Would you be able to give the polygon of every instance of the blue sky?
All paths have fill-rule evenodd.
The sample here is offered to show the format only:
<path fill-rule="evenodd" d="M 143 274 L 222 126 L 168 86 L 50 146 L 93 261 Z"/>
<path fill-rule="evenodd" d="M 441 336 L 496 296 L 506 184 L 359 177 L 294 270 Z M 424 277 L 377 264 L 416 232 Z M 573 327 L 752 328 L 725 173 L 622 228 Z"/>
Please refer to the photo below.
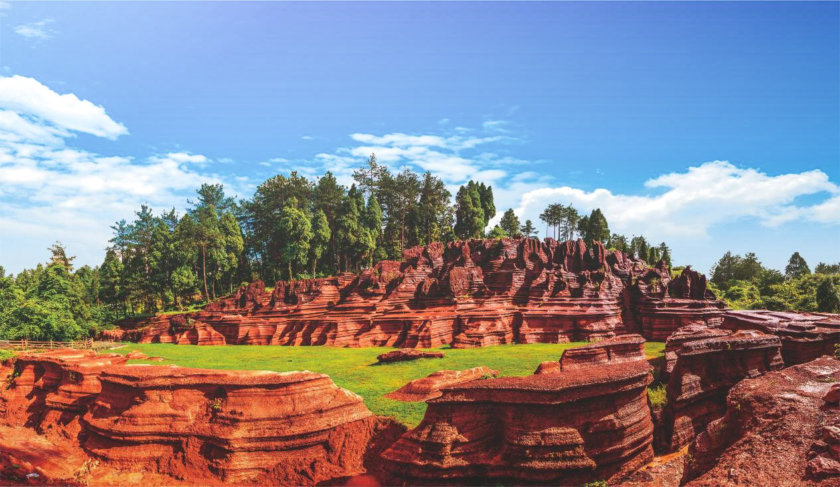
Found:
<path fill-rule="evenodd" d="M 0 263 L 13 273 L 45 260 L 50 243 L 61 239 L 82 264 L 101 262 L 112 224 L 146 202 L 155 208 L 182 207 L 201 181 L 222 182 L 232 192 L 246 198 L 264 178 L 294 169 L 313 176 L 330 169 L 345 180 L 372 150 L 389 166 L 433 170 L 453 189 L 472 177 L 493 184 L 499 208 L 514 207 L 521 217 L 535 219 L 545 205 L 559 200 L 586 211 L 601 206 L 614 230 L 670 243 L 677 264 L 692 264 L 705 272 L 724 251 L 755 252 L 765 264 L 782 268 L 792 251 L 800 251 L 810 264 L 840 260 L 836 242 L 840 234 L 840 12 L 839 3 L 333 3 L 238 3 L 0 2 L 0 228 Z"/>

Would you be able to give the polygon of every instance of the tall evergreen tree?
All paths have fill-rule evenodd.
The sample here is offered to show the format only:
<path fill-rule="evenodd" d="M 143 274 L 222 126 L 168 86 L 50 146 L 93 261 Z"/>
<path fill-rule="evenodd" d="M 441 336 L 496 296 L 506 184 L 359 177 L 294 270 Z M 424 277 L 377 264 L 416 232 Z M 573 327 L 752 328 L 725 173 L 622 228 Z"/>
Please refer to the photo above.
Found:
<path fill-rule="evenodd" d="M 522 235 L 529 238 L 536 235 L 538 233 L 531 220 L 529 219 L 525 221 L 525 224 L 520 227 L 520 231 Z"/>
<path fill-rule="evenodd" d="M 503 215 L 500 221 L 499 225 L 504 232 L 508 236 L 513 237 L 520 234 L 520 222 L 518 218 L 515 214 L 513 210 L 509 208 Z"/>
<path fill-rule="evenodd" d="M 798 278 L 811 273 L 806 261 L 798 252 L 794 252 L 790 258 L 785 270 L 785 277 L 789 280 Z"/>
<path fill-rule="evenodd" d="M 285 237 L 282 250 L 283 257 L 288 269 L 288 280 L 294 280 L 294 268 L 305 265 L 309 256 L 310 242 L 313 236 L 309 219 L 303 211 L 298 208 L 297 198 L 291 197 L 286 202 L 282 211 L 279 226 Z"/>

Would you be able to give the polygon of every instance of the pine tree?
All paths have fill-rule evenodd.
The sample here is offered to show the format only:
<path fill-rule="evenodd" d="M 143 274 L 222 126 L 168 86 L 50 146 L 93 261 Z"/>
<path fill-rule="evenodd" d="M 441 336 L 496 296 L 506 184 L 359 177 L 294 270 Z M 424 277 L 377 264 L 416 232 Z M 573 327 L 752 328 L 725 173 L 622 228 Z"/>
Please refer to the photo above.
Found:
<path fill-rule="evenodd" d="M 798 278 L 811 273 L 806 261 L 798 252 L 794 252 L 790 258 L 788 264 L 785 269 L 785 277 L 789 280 Z"/>
<path fill-rule="evenodd" d="M 506 235 L 512 237 L 517 236 L 520 232 L 520 222 L 518 218 L 512 209 L 508 209 L 503 215 L 500 221 L 499 226 L 504 231 Z"/>
<path fill-rule="evenodd" d="M 670 248 L 666 244 L 665 242 L 661 242 L 658 248 L 660 255 L 661 260 L 665 262 L 668 268 L 671 268 L 672 264 L 670 252 Z"/>
<path fill-rule="evenodd" d="M 526 220 L 524 225 L 519 229 L 522 235 L 529 238 L 537 235 L 537 230 L 534 226 L 531 220 Z"/>
<path fill-rule="evenodd" d="M 460 239 L 464 240 L 481 236 L 485 225 L 484 218 L 484 211 L 480 205 L 480 199 L 477 188 L 474 184 L 469 184 L 465 186 L 461 186 L 456 196 L 456 222 L 454 230 L 456 236 Z"/>

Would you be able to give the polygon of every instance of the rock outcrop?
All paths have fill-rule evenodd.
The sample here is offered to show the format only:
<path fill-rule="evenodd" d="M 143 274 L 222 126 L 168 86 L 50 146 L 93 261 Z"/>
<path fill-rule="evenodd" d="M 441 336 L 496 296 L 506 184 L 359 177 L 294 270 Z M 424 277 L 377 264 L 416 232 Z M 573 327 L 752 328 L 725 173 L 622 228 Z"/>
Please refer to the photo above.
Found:
<path fill-rule="evenodd" d="M 711 328 L 704 325 L 695 325 L 686 326 L 679 329 L 667 338 L 664 352 L 665 356 L 665 360 L 664 367 L 661 373 L 661 380 L 666 383 L 677 361 L 678 352 L 683 344 L 689 342 L 731 335 L 733 332 L 729 330 L 718 328 Z"/>
<path fill-rule="evenodd" d="M 672 280 L 666 266 L 661 262 L 659 267 L 646 271 L 629 290 L 630 300 L 630 311 L 639 325 L 640 331 L 648 340 L 663 341 L 680 328 L 691 325 L 699 325 L 709 327 L 717 327 L 721 325 L 726 307 L 722 301 L 716 300 L 714 295 L 706 286 L 706 277 L 686 266 L 678 278 Z"/>
<path fill-rule="evenodd" d="M 685 477 L 689 486 L 750 485 L 840 485 L 840 465 L 837 446 L 840 439 L 840 407 L 824 400 L 834 384 L 840 381 L 840 361 L 829 357 L 823 357 L 813 361 L 766 374 L 761 377 L 745 380 L 734 386 L 727 397 L 725 415 L 707 426 L 692 444 Z"/>
<path fill-rule="evenodd" d="M 733 330 L 745 330 L 750 329 L 778 335 L 782 342 L 782 354 L 786 365 L 793 365 L 811 361 L 823 355 L 829 355 L 835 353 L 835 346 L 840 345 L 840 315 L 835 314 L 813 313 L 783 312 L 760 310 L 748 310 L 736 311 L 732 310 L 725 314 L 723 327 Z"/>
<path fill-rule="evenodd" d="M 134 482 L 155 475 L 154 484 L 172 484 L 178 481 L 210 483 L 256 483 L 279 485 L 306 485 L 362 473 L 365 453 L 379 425 L 360 397 L 335 385 L 326 375 L 309 372 L 216 371 L 167 366 L 125 365 L 126 357 L 115 355 L 97 355 L 89 351 L 64 350 L 50 353 L 23 355 L 17 359 L 9 386 L 0 391 L 0 468 L 29 465 L 42 481 L 61 483 L 83 483 L 107 475 L 112 483 L 123 483 L 114 476 L 133 472 Z"/>
<path fill-rule="evenodd" d="M 616 478 L 645 464 L 653 458 L 651 445 L 653 427 L 647 402 L 646 387 L 650 380 L 650 367 L 643 356 L 641 337 L 634 337 L 636 345 L 628 345 L 630 339 L 607 340 L 577 353 L 566 352 L 560 362 L 560 371 L 529 376 L 479 380 L 444 388 L 440 397 L 429 400 L 425 417 L 418 427 L 408 432 L 381 455 L 393 477 L 408 484 L 527 483 L 548 483 L 556 485 L 577 485 L 590 481 Z M 632 360 L 630 351 L 633 347 L 637 352 Z"/>
<path fill-rule="evenodd" d="M 422 402 L 440 396 L 442 388 L 479 379 L 489 379 L 497 376 L 499 372 L 484 366 L 461 370 L 441 370 L 422 378 L 413 380 L 397 390 L 384 396 L 392 399 L 409 402 Z"/>
<path fill-rule="evenodd" d="M 677 358 L 666 387 L 667 401 L 662 416 L 663 425 L 662 446 L 669 451 L 675 451 L 686 445 L 712 421 L 724 415 L 726 406 L 726 396 L 732 386 L 744 379 L 756 377 L 770 371 L 779 369 L 784 366 L 780 352 L 781 343 L 778 337 L 754 331 L 743 331 L 732 334 L 683 343 L 677 352 Z"/>
<path fill-rule="evenodd" d="M 349 347 L 390 346 L 405 348 L 433 348 L 445 345 L 462 348 L 515 343 L 553 343 L 610 338 L 628 332 L 640 332 L 648 338 L 662 340 L 679 327 L 698 323 L 719 326 L 724 307 L 705 287 L 705 278 L 689 268 L 673 281 L 663 263 L 655 269 L 618 251 L 608 251 L 599 242 L 589 247 L 582 240 L 561 242 L 550 239 L 503 239 L 460 241 L 405 249 L 402 262 L 384 260 L 356 275 L 346 273 L 335 277 L 277 282 L 272 293 L 259 280 L 193 314 L 153 317 L 142 328 L 136 321 L 126 322 L 123 334 L 111 330 L 109 338 L 170 343 L 290 345 L 325 345 Z"/>
<path fill-rule="evenodd" d="M 378 363 L 389 363 L 414 360 L 426 358 L 444 358 L 444 352 L 431 352 L 412 349 L 398 349 L 378 355 L 377 358 Z"/>

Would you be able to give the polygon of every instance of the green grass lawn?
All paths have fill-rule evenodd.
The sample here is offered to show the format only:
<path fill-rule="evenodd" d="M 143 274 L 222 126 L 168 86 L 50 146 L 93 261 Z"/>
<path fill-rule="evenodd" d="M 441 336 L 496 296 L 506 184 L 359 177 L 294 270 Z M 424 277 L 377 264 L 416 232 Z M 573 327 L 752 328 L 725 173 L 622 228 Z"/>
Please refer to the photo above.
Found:
<path fill-rule="evenodd" d="M 266 370 L 281 372 L 297 370 L 308 370 L 329 375 L 336 384 L 362 396 L 369 409 L 377 415 L 389 416 L 409 426 L 418 425 L 426 409 L 426 403 L 409 403 L 388 399 L 383 396 L 401 387 L 408 382 L 442 369 L 459 370 L 484 365 L 499 371 L 501 376 L 522 376 L 532 374 L 540 362 L 559 359 L 563 351 L 586 343 L 509 345 L 470 349 L 458 349 L 440 348 L 446 354 L 444 359 L 426 359 L 375 366 L 377 355 L 394 349 L 390 348 L 342 348 L 315 346 L 290 347 L 284 346 L 183 346 L 168 344 L 141 344 L 129 343 L 115 351 L 124 354 L 136 349 L 148 355 L 166 358 L 165 362 L 147 362 L 153 364 L 174 364 L 187 367 L 221 369 Z M 649 357 L 661 355 L 665 344 L 652 342 L 644 346 Z M 139 364 L 147 361 L 132 361 Z"/>

